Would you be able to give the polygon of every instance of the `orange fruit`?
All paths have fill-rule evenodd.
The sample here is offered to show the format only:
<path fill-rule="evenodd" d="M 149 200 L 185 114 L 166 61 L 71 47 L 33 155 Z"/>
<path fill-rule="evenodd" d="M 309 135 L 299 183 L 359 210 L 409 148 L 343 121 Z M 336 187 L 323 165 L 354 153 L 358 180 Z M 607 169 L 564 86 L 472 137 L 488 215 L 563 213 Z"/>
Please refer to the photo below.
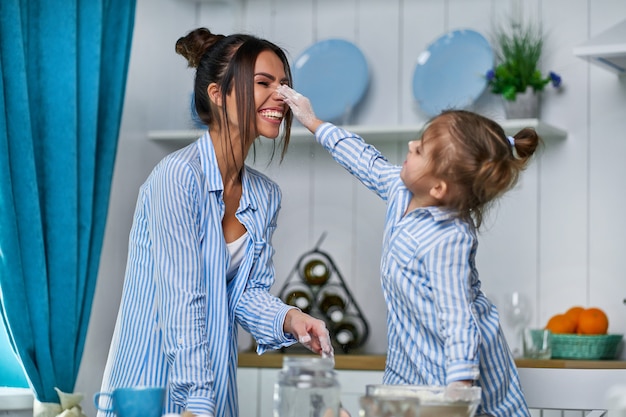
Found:
<path fill-rule="evenodd" d="M 579 306 L 575 306 L 568 309 L 565 313 L 565 315 L 569 318 L 575 323 L 576 327 L 577 328 L 573 331 L 576 332 L 578 326 L 580 314 L 584 309 L 583 307 Z"/>
<path fill-rule="evenodd" d="M 553 333 L 574 333 L 576 329 L 576 323 L 565 314 L 556 314 L 550 318 L 545 328 Z"/>
<path fill-rule="evenodd" d="M 607 333 L 609 324 L 607 314 L 599 308 L 592 307 L 584 310 L 580 313 L 577 331 L 579 334 L 594 335 L 602 335 Z"/>

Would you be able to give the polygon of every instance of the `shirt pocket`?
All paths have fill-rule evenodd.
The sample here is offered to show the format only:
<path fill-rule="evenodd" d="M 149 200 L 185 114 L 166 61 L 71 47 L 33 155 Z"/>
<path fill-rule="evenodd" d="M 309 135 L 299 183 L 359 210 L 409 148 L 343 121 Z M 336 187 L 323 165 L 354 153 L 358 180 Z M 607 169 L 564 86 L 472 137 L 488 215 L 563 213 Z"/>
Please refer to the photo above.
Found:
<path fill-rule="evenodd" d="M 405 230 L 401 230 L 391 239 L 389 247 L 389 257 L 391 262 L 397 267 L 410 270 L 415 268 L 420 244 L 417 239 Z"/>
<path fill-rule="evenodd" d="M 412 297 L 425 298 L 430 298 L 430 284 L 428 278 L 425 274 L 423 263 L 424 255 L 424 245 L 412 234 L 404 230 L 397 233 L 391 241 L 389 245 L 389 254 L 386 269 L 386 275 L 385 280 L 392 286 L 397 286 L 396 290 L 404 292 L 406 296 L 410 297 L 413 303 L 417 301 Z"/>

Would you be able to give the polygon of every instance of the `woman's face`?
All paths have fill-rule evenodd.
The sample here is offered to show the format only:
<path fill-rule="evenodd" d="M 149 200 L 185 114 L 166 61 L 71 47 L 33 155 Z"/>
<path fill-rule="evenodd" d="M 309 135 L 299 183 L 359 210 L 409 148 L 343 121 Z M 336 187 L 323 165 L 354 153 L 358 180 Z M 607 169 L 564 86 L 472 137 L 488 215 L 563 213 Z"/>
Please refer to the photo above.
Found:
<path fill-rule="evenodd" d="M 280 132 L 280 128 L 286 109 L 286 105 L 281 97 L 276 91 L 277 87 L 282 84 L 288 84 L 288 80 L 284 69 L 283 63 L 275 53 L 266 49 L 258 55 L 255 65 L 254 74 L 254 99 L 256 115 L 256 122 L 257 134 L 269 138 L 276 138 Z M 231 131 L 238 128 L 237 115 L 237 105 L 235 97 L 235 87 L 227 96 L 227 110 L 229 115 L 231 127 Z"/>

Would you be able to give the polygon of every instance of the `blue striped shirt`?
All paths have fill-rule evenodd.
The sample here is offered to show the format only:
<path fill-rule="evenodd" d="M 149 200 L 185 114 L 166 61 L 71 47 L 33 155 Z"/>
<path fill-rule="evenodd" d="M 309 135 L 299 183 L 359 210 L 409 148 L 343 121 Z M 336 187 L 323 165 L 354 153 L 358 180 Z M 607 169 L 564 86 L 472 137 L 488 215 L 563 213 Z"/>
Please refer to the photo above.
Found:
<path fill-rule="evenodd" d="M 167 386 L 166 413 L 178 413 L 187 410 L 197 414 L 231 417 L 238 416 L 236 375 L 237 365 L 237 323 L 252 334 L 258 342 L 258 354 L 292 344 L 297 341 L 283 331 L 284 317 L 290 308 L 268 291 L 274 280 L 272 236 L 275 229 L 281 196 L 278 186 L 262 174 L 248 167 L 244 168 L 242 178 L 242 194 L 236 216 L 247 230 L 249 237 L 244 257 L 235 277 L 227 281 L 226 276 L 230 259 L 221 224 L 224 211 L 222 180 L 210 136 L 207 131 L 198 141 L 165 157 L 154 169 L 140 190 L 129 240 L 129 252 L 121 303 L 101 390 L 107 393 L 118 387 L 141 386 Z M 99 417 L 112 417 L 113 413 L 100 413 Z"/>
<path fill-rule="evenodd" d="M 455 216 L 455 212 L 439 207 L 423 207 L 404 214 L 412 195 L 400 179 L 401 167 L 390 164 L 375 148 L 364 143 L 360 137 L 326 122 L 316 130 L 316 139 L 341 165 L 387 203 L 381 266 L 381 284 L 387 307 L 388 351 L 383 383 L 390 384 L 444 385 L 457 380 L 475 380 L 482 389 L 482 402 L 478 412 L 498 417 L 530 416 L 521 388 L 515 363 L 500 327 L 498 311 L 481 291 L 475 261 L 477 237 L 473 226 Z"/>

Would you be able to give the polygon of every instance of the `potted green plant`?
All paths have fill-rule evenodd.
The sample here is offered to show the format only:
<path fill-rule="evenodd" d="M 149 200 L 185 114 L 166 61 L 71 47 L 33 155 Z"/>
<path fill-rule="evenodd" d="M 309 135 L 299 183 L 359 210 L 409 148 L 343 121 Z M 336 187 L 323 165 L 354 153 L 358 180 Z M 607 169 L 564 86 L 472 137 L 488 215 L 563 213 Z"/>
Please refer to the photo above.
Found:
<path fill-rule="evenodd" d="M 551 70 L 546 76 L 542 75 L 539 65 L 544 45 L 543 33 L 539 25 L 519 19 L 511 18 L 506 26 L 497 28 L 494 32 L 494 47 L 496 59 L 496 66 L 486 72 L 486 78 L 491 92 L 500 95 L 504 100 L 507 117 L 512 118 L 538 117 L 539 106 L 538 95 L 549 82 L 558 89 L 561 84 L 561 77 Z M 515 110 L 514 102 L 522 106 L 521 113 L 508 113 Z"/>

